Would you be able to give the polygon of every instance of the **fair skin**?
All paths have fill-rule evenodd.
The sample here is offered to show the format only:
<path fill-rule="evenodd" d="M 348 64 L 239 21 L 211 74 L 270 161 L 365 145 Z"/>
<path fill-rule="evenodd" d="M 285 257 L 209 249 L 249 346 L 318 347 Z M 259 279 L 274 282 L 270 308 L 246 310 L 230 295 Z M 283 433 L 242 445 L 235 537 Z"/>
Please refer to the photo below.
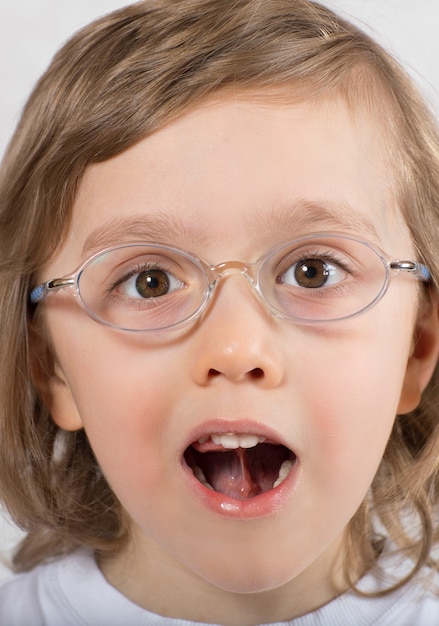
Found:
<path fill-rule="evenodd" d="M 184 330 L 147 338 L 116 332 L 91 320 L 69 295 L 60 293 L 45 302 L 47 325 L 56 353 L 56 374 L 50 382 L 52 416 L 60 427 L 70 430 L 85 429 L 104 474 L 129 516 L 132 537 L 125 552 L 102 564 L 103 573 L 114 586 L 139 605 L 160 614 L 213 623 L 246 625 L 290 619 L 324 605 L 342 590 L 341 559 L 345 528 L 366 494 L 380 462 L 397 412 L 411 411 L 429 379 L 434 359 L 412 342 L 418 309 L 416 282 L 398 277 L 378 306 L 356 319 L 324 326 L 300 326 L 271 316 L 241 277 L 231 275 L 224 279 L 204 317 Z M 388 187 L 384 151 L 370 121 L 359 116 L 355 123 L 340 100 L 319 105 L 278 103 L 223 97 L 200 106 L 110 161 L 89 167 L 78 192 L 68 237 L 44 271 L 42 280 L 67 274 L 85 258 L 81 250 L 90 234 L 100 248 L 122 241 L 148 239 L 165 214 L 178 226 L 175 233 L 167 227 L 154 240 L 184 248 L 214 264 L 226 260 L 254 260 L 277 243 L 315 231 L 340 231 L 369 240 L 394 257 L 414 257 L 413 246 Z M 182 458 L 186 448 L 195 440 L 211 433 L 260 434 L 284 445 L 296 454 L 293 469 L 282 488 L 243 502 L 203 491 Z M 149 218 L 148 226 L 124 235 L 124 224 L 131 218 Z M 118 227 L 111 235 L 106 227 L 118 219 Z M 324 206 L 324 211 L 305 210 L 312 205 Z"/>

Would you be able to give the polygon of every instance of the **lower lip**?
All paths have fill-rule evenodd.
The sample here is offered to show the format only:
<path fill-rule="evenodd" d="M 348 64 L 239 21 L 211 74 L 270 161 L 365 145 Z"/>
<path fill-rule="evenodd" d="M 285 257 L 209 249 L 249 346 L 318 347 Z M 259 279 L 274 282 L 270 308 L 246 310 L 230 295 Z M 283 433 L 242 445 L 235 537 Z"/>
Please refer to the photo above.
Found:
<path fill-rule="evenodd" d="M 275 488 L 247 500 L 237 500 L 223 494 L 207 488 L 195 478 L 190 467 L 183 461 L 182 466 L 186 485 L 195 498 L 205 507 L 216 514 L 224 517 L 242 520 L 255 520 L 273 516 L 277 514 L 285 507 L 297 485 L 299 476 L 299 462 L 297 458 L 294 464 L 285 480 Z"/>

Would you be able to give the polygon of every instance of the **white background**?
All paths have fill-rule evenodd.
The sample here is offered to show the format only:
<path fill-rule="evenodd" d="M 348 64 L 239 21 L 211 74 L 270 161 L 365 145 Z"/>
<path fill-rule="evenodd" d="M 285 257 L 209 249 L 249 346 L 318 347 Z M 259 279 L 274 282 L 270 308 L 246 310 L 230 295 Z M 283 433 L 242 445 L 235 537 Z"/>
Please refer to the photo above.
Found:
<path fill-rule="evenodd" d="M 122 0 L 0 0 L 0 157 L 3 153 L 17 122 L 20 111 L 33 84 L 48 64 L 56 49 L 76 30 L 98 16 L 130 3 Z M 400 60 L 410 72 L 434 110 L 439 114 L 439 39 L 437 26 L 439 19 L 439 0 L 321 0 L 325 4 L 358 22 Z M 16 540 L 18 534 L 5 517 L 0 517 L 0 552 L 6 553 Z M 0 580 L 8 575 L 8 571 L 0 566 Z M 225 8 L 229 0 L 224 0 Z"/>

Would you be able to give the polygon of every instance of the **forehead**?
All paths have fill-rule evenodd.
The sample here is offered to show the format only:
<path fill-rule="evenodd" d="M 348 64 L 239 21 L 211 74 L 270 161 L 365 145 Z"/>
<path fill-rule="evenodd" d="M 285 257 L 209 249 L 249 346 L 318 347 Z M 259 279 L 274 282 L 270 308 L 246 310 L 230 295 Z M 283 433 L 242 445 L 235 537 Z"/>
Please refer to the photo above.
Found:
<path fill-rule="evenodd" d="M 147 239 L 188 247 L 221 244 L 223 252 L 231 255 L 233 246 L 242 246 L 234 254 L 255 254 L 251 247 L 264 240 L 294 238 L 311 231 L 324 230 L 353 232 L 389 250 L 410 242 L 407 231 L 393 197 L 385 145 L 373 119 L 363 115 L 353 115 L 341 99 L 295 103 L 258 98 L 227 96 L 206 102 L 109 161 L 89 167 L 80 186 L 73 210 L 72 224 L 65 246 L 76 258 L 119 241 Z"/>

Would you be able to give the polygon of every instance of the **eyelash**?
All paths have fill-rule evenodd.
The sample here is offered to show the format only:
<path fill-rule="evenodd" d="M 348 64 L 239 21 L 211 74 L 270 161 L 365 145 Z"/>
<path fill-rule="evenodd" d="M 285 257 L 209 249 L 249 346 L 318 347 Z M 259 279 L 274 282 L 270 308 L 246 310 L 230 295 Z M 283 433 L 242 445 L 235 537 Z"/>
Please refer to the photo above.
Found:
<path fill-rule="evenodd" d="M 332 263 L 344 271 L 351 276 L 355 276 L 356 273 L 353 267 L 349 267 L 347 263 L 343 260 L 336 256 L 335 252 L 307 252 L 305 253 L 301 253 L 299 257 L 294 259 L 294 260 L 291 264 L 288 260 L 287 269 L 302 262 L 309 260 L 311 258 L 320 260 L 324 262 Z"/>
<path fill-rule="evenodd" d="M 163 271 L 165 273 L 175 276 L 172 270 L 168 267 L 166 267 L 164 263 L 161 264 L 149 262 L 147 263 L 143 263 L 133 267 L 126 271 L 122 277 L 118 279 L 105 290 L 108 295 L 112 295 L 117 288 L 128 281 L 134 276 L 142 272 L 153 270 Z"/>

